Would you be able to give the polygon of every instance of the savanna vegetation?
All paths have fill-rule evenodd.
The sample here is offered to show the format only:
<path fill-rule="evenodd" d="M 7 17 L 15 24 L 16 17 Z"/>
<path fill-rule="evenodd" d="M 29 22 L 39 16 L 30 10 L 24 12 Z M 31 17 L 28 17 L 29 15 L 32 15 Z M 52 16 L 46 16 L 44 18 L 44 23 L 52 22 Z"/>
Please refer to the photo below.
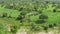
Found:
<path fill-rule="evenodd" d="M 20 29 L 20 28 L 23 28 L 28 30 L 28 32 L 30 31 L 31 32 L 32 31 L 32 32 L 40 32 L 40 31 L 45 31 L 45 32 L 48 32 L 48 31 L 56 29 L 55 30 L 57 29 L 60 32 L 60 2 L 57 0 L 56 1 L 53 1 L 51 0 L 51 1 L 43 0 L 43 1 L 42 0 L 0 0 L 0 34 L 16 34 L 19 28 Z M 30 33 L 27 33 L 27 34 L 30 34 Z M 32 34 L 32 33 L 31 34 Z"/>

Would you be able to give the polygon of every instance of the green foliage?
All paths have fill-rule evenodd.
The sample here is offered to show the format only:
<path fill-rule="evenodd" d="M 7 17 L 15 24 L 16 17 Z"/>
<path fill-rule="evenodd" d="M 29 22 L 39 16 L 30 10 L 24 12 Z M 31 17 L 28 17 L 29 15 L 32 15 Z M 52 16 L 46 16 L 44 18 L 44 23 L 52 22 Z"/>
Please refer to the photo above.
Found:
<path fill-rule="evenodd" d="M 53 9 L 53 12 L 57 12 L 57 9 Z"/>
<path fill-rule="evenodd" d="M 22 20 L 23 18 L 23 16 L 19 15 L 17 18 L 17 20 Z"/>
<path fill-rule="evenodd" d="M 38 26 L 36 26 L 32 25 L 30 29 L 33 31 L 40 31 L 41 28 Z"/>
<path fill-rule="evenodd" d="M 3 2 L 2 4 L 0 5 L 0 17 L 2 15 L 2 17 L 5 17 L 5 18 L 0 18 L 0 22 L 4 22 L 3 24 L 0 24 L 0 28 L 1 30 L 0 30 L 1 33 L 0 34 L 8 34 L 8 33 L 5 33 L 6 30 L 5 30 L 5 25 L 3 25 L 4 23 L 11 23 L 11 26 L 12 24 L 16 24 L 15 25 L 11 27 L 11 31 L 13 34 L 16 34 L 17 30 L 18 30 L 18 26 L 20 26 L 22 24 L 23 26 L 26 26 L 27 25 L 28 26 L 29 25 L 30 26 L 31 25 L 31 28 L 30 28 L 32 31 L 39 31 L 40 30 L 40 28 L 42 25 L 46 25 L 47 24 L 48 25 L 43 27 L 42 29 L 44 29 L 44 30 L 48 30 L 48 27 L 50 28 L 53 28 L 54 26 L 57 26 L 57 25 L 60 24 L 60 12 L 59 13 L 57 11 L 60 11 L 59 5 L 60 6 L 60 4 L 57 3 L 56 5 L 55 2 L 52 2 L 51 3 L 49 1 L 41 2 L 40 1 L 33 0 L 31 2 L 25 2 L 24 3 L 22 1 L 24 1 L 24 0 L 22 0 L 22 1 L 18 0 L 17 1 L 16 0 L 13 2 L 13 0 L 7 0 Z M 33 24 L 30 23 L 30 22 L 33 22 Z M 20 22 L 22 22 L 21 24 Z M 17 27 L 16 25 L 18 25 Z M 37 26 L 38 24 L 39 26 Z M 58 24 L 55 23 L 58 23 Z M 52 12 L 52 11 L 54 11 Z M 2 12 L 4 12 L 2 13 Z M 56 12 L 54 13 L 54 12 Z M 34 24 L 36 24 L 34 25 Z M 47 27 L 47 26 L 49 26 Z M 59 9 L 59 10 L 58 10 Z M 29 14 L 30 13 L 30 14 Z M 28 15 L 27 14 L 28 14 Z"/>
<path fill-rule="evenodd" d="M 17 32 L 17 26 L 11 26 L 11 31 L 13 34 Z"/>
<path fill-rule="evenodd" d="M 56 22 L 55 24 L 54 22 L 53 26 L 57 26 Z"/>
<path fill-rule="evenodd" d="M 48 27 L 46 26 L 43 27 L 44 30 L 48 30 Z"/>
<path fill-rule="evenodd" d="M 2 17 L 7 17 L 7 13 L 3 13 Z"/>
<path fill-rule="evenodd" d="M 49 28 L 52 28 L 55 27 L 51 24 L 49 24 Z"/>
<path fill-rule="evenodd" d="M 48 19 L 48 16 L 43 14 L 42 13 L 39 17 L 39 19 Z"/>
<path fill-rule="evenodd" d="M 0 23 L 0 34 L 8 34 L 6 33 L 10 34 L 7 30 L 6 24 L 4 23 Z"/>
<path fill-rule="evenodd" d="M 42 19 L 40 19 L 36 21 L 36 24 L 42 24 L 46 23 L 46 21 Z"/>

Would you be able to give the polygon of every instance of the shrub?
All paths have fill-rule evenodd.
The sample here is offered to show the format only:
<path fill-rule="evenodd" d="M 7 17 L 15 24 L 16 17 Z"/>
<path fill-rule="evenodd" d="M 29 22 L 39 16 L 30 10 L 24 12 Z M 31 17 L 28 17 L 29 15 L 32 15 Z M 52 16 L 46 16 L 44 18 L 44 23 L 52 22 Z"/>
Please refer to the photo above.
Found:
<path fill-rule="evenodd" d="M 55 24 L 54 22 L 53 26 L 57 26 L 56 22 Z"/>
<path fill-rule="evenodd" d="M 43 14 L 39 16 L 39 19 L 48 19 L 48 16 Z"/>
<path fill-rule="evenodd" d="M 24 22 L 30 22 L 30 19 L 29 18 L 25 18 L 21 20 Z"/>
<path fill-rule="evenodd" d="M 47 5 L 49 2 L 49 1 L 45 1 Z"/>
<path fill-rule="evenodd" d="M 19 14 L 25 16 L 26 12 L 22 12 Z"/>
<path fill-rule="evenodd" d="M 7 13 L 3 13 L 2 17 L 7 17 Z"/>
<path fill-rule="evenodd" d="M 37 11 L 37 7 L 34 7 L 34 11 Z"/>
<path fill-rule="evenodd" d="M 13 9 L 13 6 L 11 6 L 7 4 L 4 8 Z"/>
<path fill-rule="evenodd" d="M 41 20 L 37 20 L 36 23 L 37 24 L 41 24 L 46 23 L 46 21 L 42 19 Z"/>
<path fill-rule="evenodd" d="M 44 26 L 43 29 L 46 30 L 49 28 L 46 26 Z"/>
<path fill-rule="evenodd" d="M 40 27 L 38 26 L 31 26 L 31 30 L 34 31 L 39 31 L 40 29 Z"/>
<path fill-rule="evenodd" d="M 23 7 L 22 7 L 18 10 L 21 11 L 23 10 Z"/>
<path fill-rule="evenodd" d="M 48 27 L 46 26 L 45 26 L 42 28 L 47 32 L 48 32 L 47 29 L 48 31 Z"/>
<path fill-rule="evenodd" d="M 14 8 L 12 7 L 14 6 L 10 6 L 10 9 Z"/>
<path fill-rule="evenodd" d="M 16 33 L 17 31 L 17 26 L 13 25 L 15 26 L 11 26 L 11 31 L 12 33 Z"/>
<path fill-rule="evenodd" d="M 41 12 L 43 11 L 38 11 L 39 14 L 43 13 Z"/>
<path fill-rule="evenodd" d="M 10 16 L 8 16 L 8 18 L 13 18 Z"/>
<path fill-rule="evenodd" d="M 23 18 L 22 14 L 21 16 L 20 14 L 17 18 L 17 20 L 22 20 Z"/>
<path fill-rule="evenodd" d="M 51 24 L 49 24 L 49 28 L 53 28 L 53 25 Z"/>
<path fill-rule="evenodd" d="M 53 12 L 57 12 L 56 9 L 53 9 Z"/>

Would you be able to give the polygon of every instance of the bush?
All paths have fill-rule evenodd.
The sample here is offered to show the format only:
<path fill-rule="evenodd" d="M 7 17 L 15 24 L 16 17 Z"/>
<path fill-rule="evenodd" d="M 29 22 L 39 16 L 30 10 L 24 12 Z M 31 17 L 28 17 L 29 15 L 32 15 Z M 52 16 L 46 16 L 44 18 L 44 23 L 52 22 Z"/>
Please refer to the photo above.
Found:
<path fill-rule="evenodd" d="M 13 9 L 13 6 L 11 6 L 7 4 L 4 8 Z"/>
<path fill-rule="evenodd" d="M 17 18 L 17 20 L 22 20 L 23 18 L 22 14 L 21 16 L 20 14 Z"/>
<path fill-rule="evenodd" d="M 56 9 L 53 9 L 53 12 L 57 12 Z"/>
<path fill-rule="evenodd" d="M 23 7 L 22 7 L 18 10 L 21 11 L 23 10 Z"/>
<path fill-rule="evenodd" d="M 43 11 L 38 11 L 39 14 L 43 13 L 41 12 Z"/>
<path fill-rule="evenodd" d="M 11 26 L 11 31 L 12 33 L 16 33 L 17 31 L 17 26 L 13 25 L 15 26 Z"/>
<path fill-rule="evenodd" d="M 26 14 L 26 12 L 22 12 L 19 14 L 25 16 Z"/>
<path fill-rule="evenodd" d="M 53 25 L 51 24 L 49 24 L 49 28 L 53 28 Z"/>
<path fill-rule="evenodd" d="M 10 16 L 8 16 L 8 18 L 13 18 Z"/>
<path fill-rule="evenodd" d="M 43 29 L 46 30 L 49 28 L 46 26 L 44 26 Z"/>
<path fill-rule="evenodd" d="M 55 24 L 54 22 L 53 26 L 57 26 L 56 22 Z"/>
<path fill-rule="evenodd" d="M 45 26 L 42 28 L 47 32 L 48 32 L 47 29 L 48 31 L 48 27 L 46 26 Z"/>
<path fill-rule="evenodd" d="M 38 26 L 31 26 L 31 30 L 34 31 L 40 31 L 40 27 Z"/>
<path fill-rule="evenodd" d="M 37 11 L 37 7 L 33 7 L 35 8 L 32 10 Z"/>
<path fill-rule="evenodd" d="M 46 23 L 46 21 L 42 19 L 41 20 L 37 20 L 36 23 L 37 24 L 41 24 Z"/>
<path fill-rule="evenodd" d="M 3 13 L 2 17 L 7 17 L 7 13 Z"/>
<path fill-rule="evenodd" d="M 49 2 L 49 1 L 45 1 L 47 5 Z"/>
<path fill-rule="evenodd" d="M 48 16 L 43 14 L 39 16 L 39 19 L 48 19 Z"/>

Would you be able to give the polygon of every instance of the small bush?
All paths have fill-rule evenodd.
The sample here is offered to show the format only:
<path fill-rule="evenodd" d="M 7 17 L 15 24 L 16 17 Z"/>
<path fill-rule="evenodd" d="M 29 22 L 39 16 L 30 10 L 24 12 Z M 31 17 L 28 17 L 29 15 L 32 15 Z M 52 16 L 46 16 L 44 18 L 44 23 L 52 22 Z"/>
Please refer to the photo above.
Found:
<path fill-rule="evenodd" d="M 17 26 L 11 26 L 11 31 L 12 33 L 16 33 L 17 31 Z"/>
<path fill-rule="evenodd" d="M 36 23 L 37 24 L 41 24 L 46 23 L 46 21 L 42 19 L 41 20 L 37 20 Z"/>
<path fill-rule="evenodd" d="M 23 10 L 23 7 L 22 7 L 18 10 L 21 11 Z"/>
<path fill-rule="evenodd" d="M 40 31 L 40 27 L 38 26 L 31 26 L 31 30 L 34 31 Z"/>
<path fill-rule="evenodd" d="M 48 16 L 43 14 L 39 16 L 39 19 L 48 19 Z"/>
<path fill-rule="evenodd" d="M 57 12 L 56 9 L 53 9 L 53 12 Z"/>
<path fill-rule="evenodd" d="M 8 18 L 13 18 L 10 16 L 8 16 Z"/>
<path fill-rule="evenodd" d="M 44 26 L 43 29 L 46 30 L 49 28 L 46 26 Z"/>
<path fill-rule="evenodd" d="M 37 7 L 34 7 L 34 11 L 37 11 Z"/>
<path fill-rule="evenodd" d="M 3 13 L 2 17 L 7 17 L 7 13 Z"/>
<path fill-rule="evenodd" d="M 57 26 L 56 22 L 55 24 L 54 22 L 53 26 Z"/>
<path fill-rule="evenodd" d="M 3 8 L 13 9 L 14 6 L 7 5 Z"/>
<path fill-rule="evenodd" d="M 50 23 L 49 28 L 53 28 L 53 25 L 51 24 Z"/>
<path fill-rule="evenodd" d="M 43 11 L 38 11 L 39 14 L 43 13 L 41 12 Z"/>
<path fill-rule="evenodd" d="M 20 15 L 24 15 L 22 16 L 26 15 L 26 12 L 21 12 Z"/>
<path fill-rule="evenodd" d="M 21 16 L 20 14 L 17 18 L 17 20 L 22 20 L 23 18 L 22 14 Z"/>
<path fill-rule="evenodd" d="M 48 31 L 48 27 L 46 26 L 45 26 L 42 28 L 47 32 L 48 32 L 47 29 Z"/>
<path fill-rule="evenodd" d="M 49 1 L 45 1 L 47 5 L 49 2 Z"/>

